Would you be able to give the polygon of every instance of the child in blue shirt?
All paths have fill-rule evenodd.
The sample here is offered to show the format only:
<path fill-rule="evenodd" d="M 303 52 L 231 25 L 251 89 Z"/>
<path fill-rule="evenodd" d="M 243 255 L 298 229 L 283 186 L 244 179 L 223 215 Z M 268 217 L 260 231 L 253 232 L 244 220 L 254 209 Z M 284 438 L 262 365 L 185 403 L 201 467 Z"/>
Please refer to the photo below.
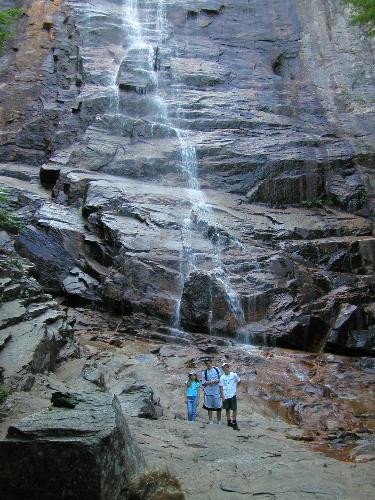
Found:
<path fill-rule="evenodd" d="M 185 383 L 185 403 L 187 404 L 188 420 L 191 421 L 196 421 L 196 410 L 199 403 L 200 393 L 200 384 L 198 380 L 198 377 L 195 371 L 190 371 L 188 380 Z"/>

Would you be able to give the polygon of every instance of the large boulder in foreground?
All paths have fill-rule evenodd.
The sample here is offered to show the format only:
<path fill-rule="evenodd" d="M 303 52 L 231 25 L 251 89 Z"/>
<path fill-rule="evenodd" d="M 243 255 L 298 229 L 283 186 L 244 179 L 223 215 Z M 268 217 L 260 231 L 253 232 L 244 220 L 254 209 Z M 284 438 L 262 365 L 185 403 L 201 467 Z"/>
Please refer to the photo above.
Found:
<path fill-rule="evenodd" d="M 0 472 L 0 480 L 3 498 L 15 500 L 41 500 L 58 500 L 63 499 L 76 500 L 115 500 L 123 498 L 123 491 L 131 477 L 142 470 L 144 466 L 144 459 L 131 435 L 117 398 L 109 395 L 74 395 L 79 401 L 75 408 L 53 407 L 28 416 L 9 428 L 7 439 L 0 441 L 0 458 L 2 465 Z"/>

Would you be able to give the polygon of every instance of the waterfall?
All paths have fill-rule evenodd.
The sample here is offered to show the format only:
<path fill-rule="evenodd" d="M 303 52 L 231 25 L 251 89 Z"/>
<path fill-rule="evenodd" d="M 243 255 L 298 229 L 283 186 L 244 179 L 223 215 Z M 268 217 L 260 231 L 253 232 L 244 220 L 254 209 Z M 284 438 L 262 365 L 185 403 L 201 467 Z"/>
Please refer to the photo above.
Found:
<path fill-rule="evenodd" d="M 170 85 L 163 63 L 171 54 L 172 50 L 168 43 L 169 33 L 169 25 L 166 14 L 166 8 L 171 0 L 124 0 L 123 26 L 126 37 L 125 54 L 119 69 L 125 62 L 125 67 L 129 69 L 127 86 L 132 86 L 132 90 L 141 95 L 146 95 L 153 105 L 156 117 L 153 117 L 153 126 L 165 126 L 178 140 L 180 156 L 179 174 L 183 179 L 189 198 L 190 212 L 181 225 L 181 239 L 182 249 L 180 257 L 180 280 L 178 286 L 178 296 L 172 325 L 177 331 L 181 327 L 181 302 L 186 280 L 192 272 L 199 269 L 192 244 L 193 232 L 197 230 L 201 237 L 210 238 L 214 246 L 214 253 L 212 257 L 213 267 L 210 273 L 210 278 L 220 284 L 225 293 L 225 299 L 231 313 L 243 324 L 244 316 L 239 297 L 232 288 L 222 262 L 220 254 L 220 246 L 222 242 L 221 233 L 215 222 L 213 213 L 204 193 L 200 188 L 198 178 L 198 163 L 196 151 L 189 131 L 179 126 L 181 111 L 178 106 L 173 110 L 168 103 L 167 94 L 177 97 L 178 85 Z M 119 93 L 117 89 L 117 97 L 114 101 L 113 112 L 121 115 Z M 212 309 L 209 313 L 209 331 L 213 313 Z M 131 75 L 136 75 L 136 84 L 131 81 Z M 212 305 L 212 294 L 210 289 L 211 303 Z"/>

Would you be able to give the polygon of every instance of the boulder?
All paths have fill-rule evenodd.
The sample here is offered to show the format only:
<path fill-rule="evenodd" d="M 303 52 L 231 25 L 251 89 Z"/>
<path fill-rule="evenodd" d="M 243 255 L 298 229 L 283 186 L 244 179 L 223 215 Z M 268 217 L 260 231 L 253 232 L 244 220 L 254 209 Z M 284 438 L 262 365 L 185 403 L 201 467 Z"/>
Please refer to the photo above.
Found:
<path fill-rule="evenodd" d="M 139 411 L 138 416 L 138 417 L 143 418 L 145 418 L 155 420 L 159 418 L 163 415 L 163 410 L 160 405 L 156 404 L 153 400 L 147 398 L 144 402 L 144 407 L 143 405 Z"/>
<path fill-rule="evenodd" d="M 56 163 L 49 162 L 44 164 L 43 164 L 40 169 L 39 175 L 41 184 L 47 187 L 51 187 L 55 185 L 56 182 L 59 177 L 61 169 L 61 165 L 60 165 Z"/>
<path fill-rule="evenodd" d="M 342 303 L 339 312 L 327 338 L 326 345 L 326 349 L 335 352 L 341 352 L 348 354 L 374 355 L 375 351 L 375 320 L 367 311 L 371 309 L 371 305 L 364 309 L 354 304 Z"/>
<path fill-rule="evenodd" d="M 118 401 L 114 396 L 102 395 L 74 394 L 75 399 L 79 401 L 74 408 L 52 407 L 27 417 L 10 427 L 6 439 L 0 442 L 0 455 L 2 464 L 0 476 L 4 498 L 38 500 L 42 498 L 49 500 L 61 499 L 102 500 L 117 500 L 124 497 L 123 491 L 130 479 L 144 468 L 144 459 L 130 432 Z"/>
<path fill-rule="evenodd" d="M 99 291 L 100 287 L 100 283 L 94 278 L 85 273 L 78 268 L 74 268 L 70 270 L 69 275 L 63 280 L 62 285 L 63 289 L 67 295 L 75 298 L 79 300 L 84 300 L 96 302 L 99 302 L 101 298 Z"/>
<path fill-rule="evenodd" d="M 229 282 L 225 282 L 226 277 L 219 274 L 194 271 L 185 279 L 181 302 L 181 321 L 184 326 L 194 330 L 206 331 L 210 333 L 217 332 L 233 334 L 239 326 L 243 324 L 244 318 L 240 299 L 229 286 Z"/>

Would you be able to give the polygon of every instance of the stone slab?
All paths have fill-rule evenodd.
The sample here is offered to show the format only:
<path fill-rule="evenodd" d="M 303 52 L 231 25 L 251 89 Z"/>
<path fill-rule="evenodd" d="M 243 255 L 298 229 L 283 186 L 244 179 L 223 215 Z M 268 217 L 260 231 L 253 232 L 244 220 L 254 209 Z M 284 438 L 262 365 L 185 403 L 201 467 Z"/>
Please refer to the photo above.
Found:
<path fill-rule="evenodd" d="M 90 395 L 74 394 L 81 402 L 73 409 L 51 407 L 29 416 L 9 427 L 7 439 L 0 441 L 0 451 L 1 463 L 0 480 L 2 487 L 3 498 L 17 500 L 28 498 L 32 500 L 42 499 L 53 500 L 61 499 L 78 500 L 116 500 L 122 497 L 122 491 L 130 477 L 141 470 L 145 465 L 143 457 L 131 435 L 117 399 L 109 395 Z"/>

